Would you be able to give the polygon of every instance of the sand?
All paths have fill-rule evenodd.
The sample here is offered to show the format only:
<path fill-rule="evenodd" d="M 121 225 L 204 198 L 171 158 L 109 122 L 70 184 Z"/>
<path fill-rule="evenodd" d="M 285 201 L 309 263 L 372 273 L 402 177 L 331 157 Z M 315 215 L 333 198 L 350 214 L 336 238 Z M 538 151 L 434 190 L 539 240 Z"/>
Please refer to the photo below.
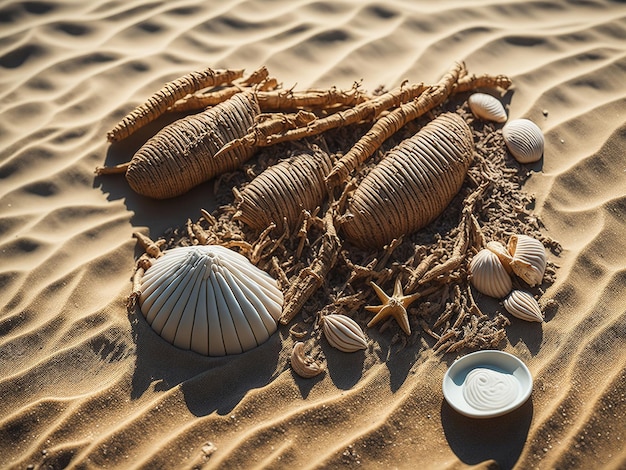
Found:
<path fill-rule="evenodd" d="M 350 468 L 624 468 L 626 464 L 626 178 L 626 10 L 621 2 L 519 2 L 284 1 L 74 2 L 55 0 L 38 2 L 2 2 L 0 14 L 0 467 L 7 468 Z M 367 90 L 398 85 L 405 79 L 434 83 L 454 62 L 464 60 L 472 73 L 509 74 L 515 86 L 505 99 L 510 117 L 534 119 L 546 136 L 545 158 L 532 166 L 524 190 L 533 195 L 542 233 L 560 243 L 562 254 L 549 258 L 558 268 L 555 283 L 543 294 L 559 305 L 540 327 L 513 319 L 501 348 L 524 360 L 535 379 L 532 397 L 521 408 L 501 418 L 479 421 L 458 415 L 444 400 L 441 385 L 444 372 L 459 354 L 436 355 L 427 347 L 398 349 L 385 334 L 364 353 L 345 355 L 323 347 L 329 372 L 310 381 L 293 376 L 288 359 L 293 343 L 286 326 L 254 352 L 223 358 L 207 358 L 172 347 L 155 334 L 138 313 L 125 313 L 134 261 L 140 253 L 131 234 L 138 229 L 156 238 L 217 205 L 209 182 L 176 199 L 156 202 L 134 194 L 122 177 L 94 177 L 95 166 L 125 161 L 146 138 L 144 133 L 130 139 L 122 152 L 106 143 L 105 134 L 124 115 L 167 81 L 202 67 L 255 69 L 263 64 L 288 87 L 350 86 L 359 79 Z"/>

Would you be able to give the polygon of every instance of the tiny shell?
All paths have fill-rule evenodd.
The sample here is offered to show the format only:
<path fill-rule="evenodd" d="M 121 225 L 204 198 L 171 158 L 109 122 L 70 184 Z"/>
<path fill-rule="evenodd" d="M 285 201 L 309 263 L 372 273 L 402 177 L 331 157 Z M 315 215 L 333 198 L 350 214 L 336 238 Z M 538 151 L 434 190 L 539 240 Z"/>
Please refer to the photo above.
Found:
<path fill-rule="evenodd" d="M 480 292 L 486 295 L 497 298 L 503 298 L 512 290 L 512 282 L 510 276 L 506 271 L 497 255 L 488 249 L 484 249 L 475 255 L 470 264 L 471 282 L 474 287 Z"/>
<path fill-rule="evenodd" d="M 292 350 L 291 359 L 291 365 L 293 370 L 300 376 L 304 378 L 311 378 L 318 375 L 324 371 L 324 366 L 318 362 L 314 360 L 304 352 L 304 342 L 296 342 Z"/>
<path fill-rule="evenodd" d="M 502 130 L 505 143 L 513 157 L 520 163 L 530 163 L 538 161 L 542 157 L 544 150 L 544 138 L 542 132 L 536 124 L 527 119 L 517 119 L 511 121 L 504 126 Z"/>
<path fill-rule="evenodd" d="M 509 240 L 508 245 L 508 250 L 512 257 L 511 266 L 516 275 L 522 278 L 531 287 L 541 284 L 544 275 L 546 264 L 546 253 L 544 245 L 538 240 L 526 235 L 512 235 Z"/>
<path fill-rule="evenodd" d="M 496 98 L 491 95 L 483 93 L 473 93 L 468 99 L 469 106 L 472 112 L 477 118 L 489 121 L 500 123 L 506 122 L 507 118 L 506 112 L 501 102 Z"/>
<path fill-rule="evenodd" d="M 326 338 L 331 345 L 337 349 L 344 352 L 353 352 L 367 348 L 367 342 L 364 334 L 360 326 L 352 319 L 344 315 L 338 314 L 330 314 L 322 317 L 322 326 Z"/>
<path fill-rule="evenodd" d="M 163 256 L 155 260 L 142 279 L 142 292 L 139 299 L 142 313 L 153 329 L 166 340 L 179 348 L 192 350 L 203 355 L 216 356 L 241 353 L 257 346 L 266 341 L 277 328 L 277 320 L 282 312 L 283 296 L 274 279 L 268 274 L 255 266 L 241 254 L 221 246 L 200 246 L 180 247 L 165 251 Z"/>
<path fill-rule="evenodd" d="M 512 315 L 520 319 L 533 322 L 543 322 L 544 318 L 539 305 L 535 298 L 529 293 L 519 290 L 513 290 L 510 294 L 503 302 L 505 309 Z"/>

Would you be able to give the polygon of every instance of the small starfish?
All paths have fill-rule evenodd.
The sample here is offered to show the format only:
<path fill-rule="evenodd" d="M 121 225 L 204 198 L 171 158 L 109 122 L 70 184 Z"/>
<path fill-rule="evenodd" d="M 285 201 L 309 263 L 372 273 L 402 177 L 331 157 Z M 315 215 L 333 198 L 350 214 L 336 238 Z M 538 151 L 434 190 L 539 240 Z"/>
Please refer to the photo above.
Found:
<path fill-rule="evenodd" d="M 369 282 L 384 305 L 377 306 L 366 306 L 365 309 L 376 314 L 370 321 L 367 326 L 369 327 L 390 316 L 393 316 L 407 335 L 411 334 L 408 316 L 406 309 L 410 304 L 420 297 L 420 292 L 405 296 L 403 293 L 400 278 L 397 278 L 395 283 L 394 294 L 390 297 L 377 285 L 373 281 Z"/>

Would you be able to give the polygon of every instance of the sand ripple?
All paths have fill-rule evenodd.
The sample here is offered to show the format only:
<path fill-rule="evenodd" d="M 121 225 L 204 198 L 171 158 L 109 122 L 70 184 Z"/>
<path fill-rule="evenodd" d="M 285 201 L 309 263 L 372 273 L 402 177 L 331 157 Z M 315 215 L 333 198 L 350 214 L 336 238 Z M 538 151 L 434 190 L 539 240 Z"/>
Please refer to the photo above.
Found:
<path fill-rule="evenodd" d="M 626 117 L 626 13 L 622 3 L 606 1 L 446 2 L 360 1 L 87 2 L 51 1 L 5 2 L 0 8 L 0 347 L 0 467 L 45 466 L 180 468 L 205 465 L 222 468 L 347 467 L 453 468 L 495 461 L 503 468 L 562 468 L 623 467 L 626 414 L 626 231 Z M 399 351 L 382 337 L 373 350 L 346 356 L 324 346 L 329 372 L 310 382 L 294 378 L 287 365 L 291 342 L 283 331 L 253 353 L 233 358 L 206 359 L 162 343 L 142 319 L 127 315 L 124 306 L 135 254 L 131 233 L 138 228 L 156 235 L 197 216 L 200 206 L 213 210 L 209 183 L 176 200 L 157 203 L 132 194 L 122 179 L 93 179 L 94 166 L 127 160 L 147 136 L 141 133 L 123 146 L 109 147 L 103 137 L 119 118 L 167 80 L 206 66 L 253 69 L 264 64 L 289 87 L 337 85 L 346 88 L 361 78 L 366 89 L 396 86 L 404 80 L 433 82 L 457 60 L 464 60 L 472 72 L 506 73 L 512 77 L 516 88 L 505 96 L 510 116 L 532 118 L 546 134 L 546 157 L 535 165 L 526 189 L 536 195 L 536 209 L 549 235 L 563 246 L 556 283 L 545 294 L 560 306 L 544 325 L 529 329 L 514 320 L 509 332 L 510 350 L 525 360 L 536 380 L 532 399 L 520 409 L 485 426 L 459 416 L 443 402 L 440 378 L 453 358 L 433 356 L 427 349 Z"/>

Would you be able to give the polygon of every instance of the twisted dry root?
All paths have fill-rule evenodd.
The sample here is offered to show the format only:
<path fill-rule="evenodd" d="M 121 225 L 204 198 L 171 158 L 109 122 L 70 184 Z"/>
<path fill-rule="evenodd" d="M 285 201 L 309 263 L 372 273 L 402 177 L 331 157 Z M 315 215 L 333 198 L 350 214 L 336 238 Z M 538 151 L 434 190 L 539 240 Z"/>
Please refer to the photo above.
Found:
<path fill-rule="evenodd" d="M 296 279 L 291 285 L 285 294 L 285 300 L 282 315 L 279 321 L 283 324 L 289 323 L 301 309 L 307 301 L 323 283 L 324 280 L 336 262 L 341 248 L 341 241 L 337 235 L 334 223 L 334 212 L 332 208 L 328 209 L 324 217 L 324 226 L 325 232 L 323 236 L 321 249 L 317 257 L 309 267 L 301 271 Z"/>
<path fill-rule="evenodd" d="M 167 83 L 158 91 L 151 96 L 147 101 L 136 108 L 119 122 L 112 130 L 107 133 L 107 139 L 111 142 L 117 142 L 127 137 L 140 128 L 153 121 L 164 113 L 179 99 L 199 89 L 231 82 L 243 75 L 243 70 L 215 70 L 208 68 L 202 71 L 189 73 L 173 81 Z"/>

